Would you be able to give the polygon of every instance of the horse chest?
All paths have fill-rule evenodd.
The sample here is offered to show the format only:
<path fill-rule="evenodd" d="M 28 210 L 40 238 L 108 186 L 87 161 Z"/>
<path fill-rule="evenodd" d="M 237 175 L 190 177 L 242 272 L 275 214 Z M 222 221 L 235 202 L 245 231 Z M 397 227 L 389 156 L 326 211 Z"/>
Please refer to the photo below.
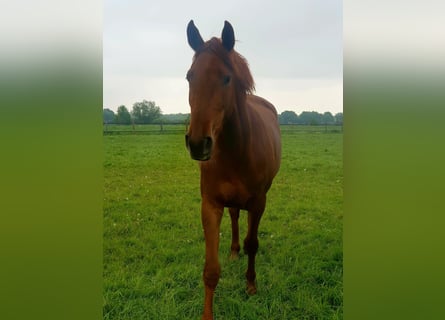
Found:
<path fill-rule="evenodd" d="M 241 209 L 247 209 L 247 205 L 250 199 L 256 195 L 259 192 L 258 185 L 249 185 L 240 177 L 232 175 L 228 175 L 221 172 L 220 173 L 212 175 L 211 174 L 202 176 L 203 182 L 201 186 L 201 191 L 203 195 L 219 203 L 225 207 L 237 207 Z"/>

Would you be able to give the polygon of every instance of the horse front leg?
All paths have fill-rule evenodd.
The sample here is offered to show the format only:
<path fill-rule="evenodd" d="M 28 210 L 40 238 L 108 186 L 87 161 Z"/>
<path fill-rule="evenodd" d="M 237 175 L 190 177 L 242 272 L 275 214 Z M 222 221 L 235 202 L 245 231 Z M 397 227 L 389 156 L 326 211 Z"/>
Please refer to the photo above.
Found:
<path fill-rule="evenodd" d="M 213 319 L 213 301 L 214 293 L 220 277 L 220 265 L 218 259 L 219 237 L 221 219 L 223 214 L 223 207 L 218 206 L 204 199 L 203 198 L 201 216 L 205 239 L 205 264 L 203 272 L 203 279 L 205 287 L 205 292 L 204 307 L 202 319 L 205 320 L 209 320 Z"/>
<path fill-rule="evenodd" d="M 231 248 L 231 252 L 230 259 L 233 260 L 237 259 L 239 255 L 240 248 L 239 239 L 239 226 L 238 222 L 239 218 L 239 214 L 240 210 L 237 208 L 229 208 L 229 211 L 231 219 L 232 237 Z"/>

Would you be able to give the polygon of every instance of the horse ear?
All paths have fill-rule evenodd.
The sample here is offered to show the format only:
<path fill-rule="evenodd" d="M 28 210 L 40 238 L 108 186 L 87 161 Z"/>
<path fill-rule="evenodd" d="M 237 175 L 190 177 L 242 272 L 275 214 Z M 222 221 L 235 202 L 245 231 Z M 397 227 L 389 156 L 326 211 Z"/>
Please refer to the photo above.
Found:
<path fill-rule="evenodd" d="M 235 43 L 235 39 L 234 32 L 232 25 L 227 21 L 224 22 L 224 27 L 222 33 L 222 43 L 225 48 L 229 51 L 231 51 L 233 48 Z"/>
<path fill-rule="evenodd" d="M 204 42 L 199 32 L 199 31 L 194 24 L 193 20 L 190 20 L 190 21 L 187 26 L 187 36 L 188 42 L 191 47 L 195 52 L 199 50 L 200 48 L 204 43 Z"/>

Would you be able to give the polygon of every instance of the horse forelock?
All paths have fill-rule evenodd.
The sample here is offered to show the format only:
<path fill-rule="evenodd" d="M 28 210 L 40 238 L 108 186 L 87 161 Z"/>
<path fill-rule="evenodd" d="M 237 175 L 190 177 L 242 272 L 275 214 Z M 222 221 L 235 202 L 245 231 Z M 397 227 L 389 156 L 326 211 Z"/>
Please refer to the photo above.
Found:
<path fill-rule="evenodd" d="M 201 53 L 205 52 L 209 52 L 214 54 L 219 57 L 226 66 L 233 74 L 237 88 L 236 88 L 239 93 L 246 94 L 251 94 L 255 91 L 255 87 L 253 78 L 249 68 L 247 60 L 240 54 L 234 50 L 228 51 L 223 47 L 221 39 L 214 37 L 208 41 L 204 43 L 200 49 L 196 52 L 194 56 L 195 61 Z"/>

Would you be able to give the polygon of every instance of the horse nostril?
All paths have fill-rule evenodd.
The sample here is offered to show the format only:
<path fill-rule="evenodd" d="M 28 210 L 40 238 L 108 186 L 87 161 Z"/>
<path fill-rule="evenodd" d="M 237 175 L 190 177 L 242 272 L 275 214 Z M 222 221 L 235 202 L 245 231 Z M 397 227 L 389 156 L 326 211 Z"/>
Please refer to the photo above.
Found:
<path fill-rule="evenodd" d="M 187 133 L 185 136 L 185 141 L 186 147 L 189 151 L 192 158 L 196 160 L 204 161 L 209 159 L 212 148 L 212 144 L 213 144 L 211 137 L 208 137 L 202 138 L 197 141 L 193 140 Z"/>
<path fill-rule="evenodd" d="M 204 139 L 204 150 L 210 150 L 212 146 L 212 139 L 211 137 L 207 137 L 205 138 Z"/>

